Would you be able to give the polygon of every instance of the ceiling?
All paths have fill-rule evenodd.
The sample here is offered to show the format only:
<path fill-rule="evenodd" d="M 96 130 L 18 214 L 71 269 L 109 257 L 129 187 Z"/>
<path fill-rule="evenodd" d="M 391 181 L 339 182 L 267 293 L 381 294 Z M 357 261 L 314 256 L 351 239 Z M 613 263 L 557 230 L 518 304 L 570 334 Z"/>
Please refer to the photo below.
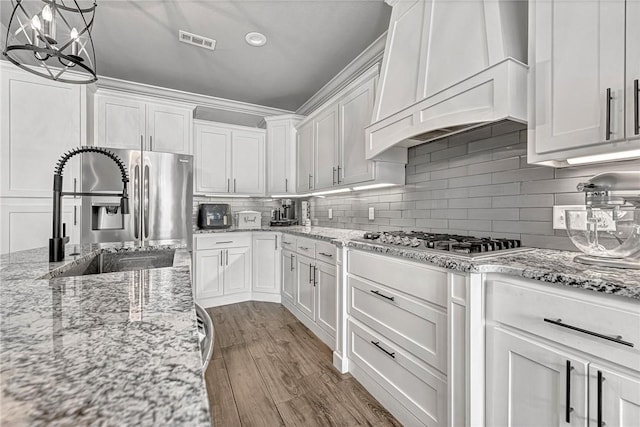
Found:
<path fill-rule="evenodd" d="M 99 75 L 294 111 L 306 101 L 387 29 L 391 8 L 381 0 L 276 1 L 272 0 L 155 1 L 98 0 L 93 34 Z M 215 52 L 177 41 L 179 29 L 217 40 Z M 268 37 L 267 45 L 258 48 L 249 45 L 244 41 L 245 34 L 252 31 L 262 32 Z"/>

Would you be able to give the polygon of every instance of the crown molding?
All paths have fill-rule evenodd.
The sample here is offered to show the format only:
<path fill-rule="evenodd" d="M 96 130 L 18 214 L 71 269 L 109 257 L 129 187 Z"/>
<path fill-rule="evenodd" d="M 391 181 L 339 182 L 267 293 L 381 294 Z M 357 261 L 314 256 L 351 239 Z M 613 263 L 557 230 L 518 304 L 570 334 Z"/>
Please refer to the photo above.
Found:
<path fill-rule="evenodd" d="M 301 115 L 308 115 L 322 105 L 363 73 L 370 69 L 373 64 L 382 60 L 385 48 L 387 32 L 384 32 L 362 52 L 299 108 L 295 113 Z"/>
<path fill-rule="evenodd" d="M 194 106 L 201 106 L 235 112 L 238 112 L 255 115 L 269 116 L 287 114 L 292 114 L 292 111 L 227 99 L 167 88 L 102 76 L 98 76 L 98 80 L 95 84 L 99 92 L 101 89 L 108 90 L 114 90 L 139 95 L 145 95 L 172 101 L 176 101 L 191 104 Z"/>

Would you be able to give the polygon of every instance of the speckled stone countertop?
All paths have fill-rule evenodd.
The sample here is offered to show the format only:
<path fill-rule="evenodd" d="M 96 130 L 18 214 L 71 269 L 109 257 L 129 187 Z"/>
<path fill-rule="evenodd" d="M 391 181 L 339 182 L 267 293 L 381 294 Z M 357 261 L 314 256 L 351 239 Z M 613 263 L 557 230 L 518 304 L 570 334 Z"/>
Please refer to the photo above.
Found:
<path fill-rule="evenodd" d="M 636 299 L 640 300 L 640 271 L 636 270 L 599 267 L 573 262 L 576 252 L 544 249 L 533 249 L 529 251 L 506 254 L 500 254 L 480 259 L 472 259 L 451 254 L 447 252 L 422 251 L 400 246 L 390 246 L 361 241 L 365 231 L 359 230 L 318 227 L 290 226 L 288 227 L 264 227 L 259 230 L 236 230 L 240 231 L 276 231 L 330 242 L 337 245 L 389 255 L 426 263 L 455 271 L 471 273 L 501 273 L 544 282 L 558 284 Z M 202 234 L 208 230 L 200 230 Z"/>
<path fill-rule="evenodd" d="M 0 255 L 0 425 L 143 425 L 147 426 L 168 425 L 211 426 L 202 368 L 190 274 L 190 257 L 183 244 L 167 241 L 140 248 L 132 244 L 67 245 L 65 262 L 49 264 L 46 248 Z M 64 271 L 102 252 L 157 250 L 177 249 L 173 267 L 69 277 L 56 277 Z"/>
<path fill-rule="evenodd" d="M 599 267 L 573 262 L 576 252 L 544 249 L 533 249 L 528 251 L 505 254 L 497 254 L 489 257 L 478 259 L 472 259 L 453 255 L 446 252 L 438 252 L 414 250 L 400 246 L 391 246 L 355 241 L 349 241 L 348 247 L 394 256 L 406 258 L 411 260 L 433 264 L 440 267 L 462 272 L 477 273 L 500 273 L 550 283 L 563 285 L 631 298 L 640 300 L 640 270 Z"/>

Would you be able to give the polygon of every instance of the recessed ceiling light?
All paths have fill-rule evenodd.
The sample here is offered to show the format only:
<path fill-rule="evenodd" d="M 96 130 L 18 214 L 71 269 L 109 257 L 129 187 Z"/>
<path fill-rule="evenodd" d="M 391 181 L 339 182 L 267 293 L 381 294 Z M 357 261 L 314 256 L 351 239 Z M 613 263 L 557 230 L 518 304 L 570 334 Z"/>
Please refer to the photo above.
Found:
<path fill-rule="evenodd" d="M 266 36 L 264 34 L 257 32 L 250 32 L 246 34 L 245 39 L 248 44 L 252 46 L 259 47 L 265 45 L 267 40 Z"/>

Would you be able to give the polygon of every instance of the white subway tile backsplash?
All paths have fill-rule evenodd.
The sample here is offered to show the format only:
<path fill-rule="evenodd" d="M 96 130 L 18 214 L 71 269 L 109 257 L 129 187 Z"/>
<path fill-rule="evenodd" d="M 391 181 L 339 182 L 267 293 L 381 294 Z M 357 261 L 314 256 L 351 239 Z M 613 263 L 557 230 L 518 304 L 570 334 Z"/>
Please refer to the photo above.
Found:
<path fill-rule="evenodd" d="M 526 129 L 524 125 L 511 122 L 502 122 L 409 149 L 409 163 L 406 168 L 407 186 L 311 199 L 312 216 L 318 218 L 321 226 L 352 228 L 376 231 L 403 230 L 417 230 L 519 239 L 527 246 L 575 250 L 565 232 L 552 230 L 552 205 L 557 204 L 584 204 L 584 195 L 576 190 L 576 184 L 598 173 L 614 170 L 640 170 L 640 161 L 631 161 L 557 169 L 528 164 L 526 157 Z M 367 220 L 369 206 L 376 207 L 376 221 Z M 327 209 L 333 208 L 334 219 L 328 220 Z M 265 202 L 260 211 L 269 212 L 269 202 Z"/>

